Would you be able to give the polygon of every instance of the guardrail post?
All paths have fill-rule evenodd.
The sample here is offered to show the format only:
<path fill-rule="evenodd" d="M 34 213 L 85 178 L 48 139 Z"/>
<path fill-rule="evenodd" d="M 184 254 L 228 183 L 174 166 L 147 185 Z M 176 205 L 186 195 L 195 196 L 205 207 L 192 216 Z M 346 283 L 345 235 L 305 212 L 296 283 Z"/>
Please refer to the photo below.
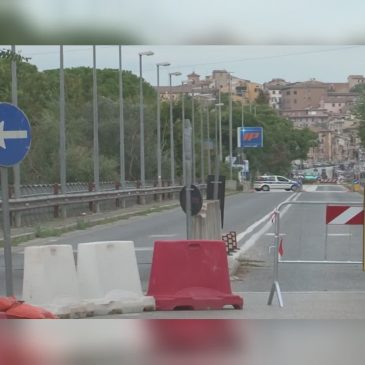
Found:
<path fill-rule="evenodd" d="M 147 204 L 146 203 L 145 197 L 140 191 L 140 194 L 138 196 L 138 204 L 143 205 Z M 137 189 L 141 189 L 142 186 L 140 181 L 137 181 Z"/>
<path fill-rule="evenodd" d="M 59 187 L 60 187 L 58 183 L 55 183 L 53 186 L 53 191 L 54 195 L 58 195 L 59 193 Z M 58 218 L 59 216 L 59 205 L 55 205 L 54 208 L 54 218 Z"/>
<path fill-rule="evenodd" d="M 115 202 L 117 210 L 118 208 L 119 210 L 121 203 L 120 205 L 121 201 L 120 203 L 120 198 L 116 198 Z M 120 190 L 121 185 L 120 182 L 117 181 L 115 184 L 115 190 Z"/>
<path fill-rule="evenodd" d="M 96 211 L 96 206 L 93 201 L 90 201 L 89 204 L 89 209 L 90 211 L 95 213 Z M 88 188 L 89 192 L 91 192 L 95 191 L 95 183 L 93 182 L 89 182 Z"/>

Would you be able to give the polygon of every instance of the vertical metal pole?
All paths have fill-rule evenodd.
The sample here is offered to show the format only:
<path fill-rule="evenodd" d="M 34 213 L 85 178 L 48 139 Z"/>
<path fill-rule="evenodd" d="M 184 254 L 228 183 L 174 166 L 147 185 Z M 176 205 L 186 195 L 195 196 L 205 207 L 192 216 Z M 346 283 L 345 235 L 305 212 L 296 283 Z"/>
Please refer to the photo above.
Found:
<path fill-rule="evenodd" d="M 274 255 L 274 264 L 273 269 L 274 267 L 273 276 L 273 282 L 268 301 L 268 305 L 272 304 L 273 297 L 275 293 L 276 292 L 278 299 L 280 308 L 281 307 L 283 307 L 283 302 L 280 288 L 279 283 L 278 274 L 279 256 L 278 252 L 280 236 L 280 212 L 276 209 L 274 213 L 275 215 L 275 232 Z"/>
<path fill-rule="evenodd" d="M 1 167 L 1 179 L 2 201 L 2 207 L 4 243 L 4 251 L 5 269 L 6 291 L 7 296 L 13 296 L 13 282 L 12 257 L 11 238 L 10 229 L 10 220 L 8 188 L 8 169 L 4 167 Z"/>
<path fill-rule="evenodd" d="M 140 85 L 140 173 L 141 187 L 143 188 L 145 185 L 145 175 L 144 156 L 144 112 L 143 107 L 144 109 L 143 102 L 143 89 L 142 68 L 142 54 L 139 54 L 139 63 Z"/>
<path fill-rule="evenodd" d="M 204 132 L 203 134 L 204 129 L 204 125 L 203 120 L 204 122 L 203 115 L 203 110 L 201 105 L 200 110 L 200 124 L 201 142 L 200 147 L 201 171 L 200 175 L 201 179 L 201 183 L 204 183 L 205 166 L 204 165 Z"/>
<path fill-rule="evenodd" d="M 191 173 L 192 169 L 192 128 L 189 120 L 184 120 L 184 137 L 183 139 L 185 146 L 184 150 L 185 154 L 184 161 L 186 165 L 185 171 L 186 169 L 185 179 L 184 184 L 185 182 L 186 196 L 186 217 L 187 237 L 188 241 L 192 236 L 192 226 L 191 203 L 191 191 L 192 177 Z"/>
<path fill-rule="evenodd" d="M 14 59 L 11 64 L 12 87 L 12 104 L 16 105 L 17 106 L 18 105 L 17 88 L 17 67 L 16 62 Z M 13 165 L 14 185 L 14 192 L 15 198 L 20 198 L 20 163 L 19 163 L 14 166 Z M 20 227 L 21 223 L 21 214 L 22 213 L 18 212 L 15 215 L 15 223 L 16 227 Z M 12 45 L 11 48 L 12 52 L 15 53 L 16 49 L 15 45 Z"/>
<path fill-rule="evenodd" d="M 363 231 L 363 270 L 365 273 L 365 214 L 364 214 Z M 365 209 L 365 192 L 363 195 L 363 209 Z"/>
<path fill-rule="evenodd" d="M 192 112 L 191 116 L 192 120 L 192 183 L 195 184 L 196 180 L 196 165 L 195 146 L 195 109 L 194 94 L 194 90 L 192 90 Z"/>
<path fill-rule="evenodd" d="M 66 193 L 66 146 L 65 125 L 65 94 L 64 71 L 64 56 L 63 45 L 60 45 L 60 133 L 60 175 L 61 193 L 64 194 Z"/>
<path fill-rule="evenodd" d="M 99 143 L 98 132 L 99 128 L 98 113 L 98 108 L 97 87 L 97 83 L 96 60 L 96 47 L 94 44 L 93 49 L 93 150 L 94 172 L 94 177 L 95 191 L 100 191 L 99 174 Z M 99 202 L 94 205 L 97 213 L 100 208 Z"/>
<path fill-rule="evenodd" d="M 215 175 L 213 189 L 213 198 L 214 200 L 218 200 L 218 192 L 219 174 L 219 163 L 220 157 L 219 159 L 218 142 L 218 127 L 217 118 L 218 120 L 217 106 L 215 109 L 216 113 L 215 114 Z"/>
<path fill-rule="evenodd" d="M 222 153 L 222 120 L 221 109 L 221 105 L 219 105 L 219 110 L 218 108 L 219 116 L 219 160 L 221 161 L 223 160 Z M 218 103 L 221 104 L 221 91 L 219 88 L 219 99 Z"/>
<path fill-rule="evenodd" d="M 185 94 L 183 89 L 184 87 L 184 83 L 182 83 L 182 159 L 183 175 L 183 179 L 184 183 L 186 179 L 186 175 L 185 156 L 185 142 L 184 140 L 185 136 L 184 132 L 185 120 Z"/>
<path fill-rule="evenodd" d="M 174 151 L 174 137 L 173 132 L 174 134 L 173 121 L 173 115 L 172 94 L 172 83 L 171 79 L 173 75 L 169 74 L 169 86 L 170 96 L 169 94 L 170 100 L 170 155 L 171 173 L 170 171 L 171 177 L 171 184 L 175 186 L 175 170 Z"/>
<path fill-rule="evenodd" d="M 229 94 L 229 145 L 230 163 L 230 180 L 232 180 L 232 102 L 231 91 L 232 75 L 230 75 Z"/>
<path fill-rule="evenodd" d="M 119 45 L 119 100 L 119 108 L 120 106 L 119 115 L 119 127 L 120 125 L 119 131 L 120 153 L 120 180 L 121 188 L 124 189 L 125 187 L 125 139 L 124 132 L 125 134 L 124 127 L 124 99 L 123 86 L 122 53 L 122 47 L 123 46 Z"/>
<path fill-rule="evenodd" d="M 208 172 L 209 176 L 211 173 L 211 165 L 210 142 L 210 124 L 209 111 L 209 107 L 207 104 L 207 143 L 207 156 Z"/>
<path fill-rule="evenodd" d="M 157 69 L 157 181 L 159 188 L 162 184 L 162 180 L 161 173 L 162 175 L 161 168 L 161 128 L 160 123 L 161 125 L 160 116 L 160 103 L 159 82 L 159 64 L 156 65 Z"/>

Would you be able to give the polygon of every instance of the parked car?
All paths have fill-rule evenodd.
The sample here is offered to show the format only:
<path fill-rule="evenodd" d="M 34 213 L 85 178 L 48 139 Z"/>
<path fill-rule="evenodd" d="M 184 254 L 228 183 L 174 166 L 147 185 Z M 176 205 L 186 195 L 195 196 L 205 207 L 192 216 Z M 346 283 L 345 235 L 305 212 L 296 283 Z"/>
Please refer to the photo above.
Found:
<path fill-rule="evenodd" d="M 292 190 L 293 191 L 297 191 L 301 189 L 301 184 L 295 180 L 291 180 L 285 177 L 276 175 L 262 175 L 264 176 L 259 176 L 256 180 L 254 184 L 254 189 L 257 191 L 269 191 L 272 189 L 279 189 L 288 191 Z"/>
<path fill-rule="evenodd" d="M 305 173 L 303 176 L 303 183 L 314 183 L 318 181 L 319 179 L 319 178 L 318 174 L 314 173 Z"/>

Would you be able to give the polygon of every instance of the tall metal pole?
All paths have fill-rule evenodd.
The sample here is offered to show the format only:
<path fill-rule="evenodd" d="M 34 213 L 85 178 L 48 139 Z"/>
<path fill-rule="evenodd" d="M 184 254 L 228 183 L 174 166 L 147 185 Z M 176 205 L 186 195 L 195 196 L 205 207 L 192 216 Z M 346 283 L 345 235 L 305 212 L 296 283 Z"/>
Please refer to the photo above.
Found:
<path fill-rule="evenodd" d="M 161 169 L 162 171 L 161 164 L 161 128 L 160 123 L 161 125 L 160 114 L 160 102 L 159 81 L 159 69 L 160 65 L 158 63 L 157 66 L 157 116 L 157 180 L 158 186 L 162 186 L 162 174 Z"/>
<path fill-rule="evenodd" d="M 185 143 L 184 139 L 185 137 L 184 129 L 185 123 L 185 97 L 184 88 L 184 84 L 182 81 L 182 159 L 183 175 L 183 179 L 184 183 L 186 179 L 186 175 L 185 156 Z"/>
<path fill-rule="evenodd" d="M 187 235 L 187 239 L 191 239 L 192 233 L 192 226 L 191 203 L 191 191 L 192 177 L 191 173 L 192 169 L 192 128 L 189 120 L 184 121 L 184 136 L 183 140 L 185 145 L 184 151 L 186 155 L 184 159 L 184 163 L 186 164 L 186 176 L 185 174 L 186 180 L 184 181 L 186 192 L 186 219 Z"/>
<path fill-rule="evenodd" d="M 60 160 L 60 177 L 61 193 L 64 194 L 66 193 L 66 147 L 65 124 L 65 94 L 64 71 L 64 54 L 63 45 L 60 45 L 60 128 L 59 126 L 60 140 L 59 154 Z"/>
<path fill-rule="evenodd" d="M 13 296 L 13 284 L 12 253 L 11 243 L 10 226 L 10 220 L 8 188 L 8 168 L 4 167 L 0 167 L 1 173 L 1 179 L 2 201 L 2 216 L 3 224 L 4 246 L 5 274 L 6 290 L 7 296 Z"/>
<path fill-rule="evenodd" d="M 230 74 L 229 93 L 229 151 L 230 169 L 230 180 L 232 180 L 232 102 L 231 89 L 232 79 L 232 75 Z"/>
<path fill-rule="evenodd" d="M 204 165 L 204 131 L 203 133 L 204 128 L 203 107 L 201 104 L 200 111 L 200 132 L 201 136 L 200 151 L 201 169 L 200 178 L 201 176 L 201 183 L 204 183 L 205 166 Z"/>
<path fill-rule="evenodd" d="M 120 153 L 120 180 L 121 188 L 124 189 L 125 187 L 125 139 L 124 132 L 125 134 L 124 117 L 124 96 L 123 91 L 122 58 L 122 46 L 120 45 L 118 46 L 119 50 L 119 108 L 120 106 L 119 115 L 119 131 Z"/>
<path fill-rule="evenodd" d="M 18 105 L 17 88 L 17 67 L 16 62 L 14 59 L 11 64 L 12 84 L 12 104 L 16 105 L 17 106 Z M 18 163 L 13 167 L 14 185 L 14 192 L 15 198 L 20 198 L 20 164 Z M 15 224 L 18 228 L 21 224 L 21 214 L 20 212 L 15 214 Z M 15 53 L 16 49 L 15 45 L 12 45 L 11 48 L 12 52 Z"/>
<path fill-rule="evenodd" d="M 100 191 L 99 176 L 99 147 L 98 130 L 99 130 L 98 111 L 97 85 L 96 61 L 96 47 L 94 44 L 93 49 L 93 150 L 94 172 L 94 177 L 95 191 Z M 96 204 L 97 211 L 100 205 Z"/>
<path fill-rule="evenodd" d="M 196 166 L 195 147 L 195 110 L 194 94 L 194 90 L 192 90 L 192 112 L 191 116 L 192 120 L 192 181 L 194 185 L 196 181 Z"/>
<path fill-rule="evenodd" d="M 169 89 L 170 93 L 169 97 L 170 107 L 170 163 L 171 169 L 170 173 L 171 183 L 173 185 L 175 185 L 175 175 L 174 146 L 174 137 L 173 132 L 174 134 L 173 121 L 173 115 L 172 94 L 172 75 L 170 72 L 169 77 Z"/>
<path fill-rule="evenodd" d="M 218 120 L 218 116 L 217 105 L 215 108 L 215 171 L 214 176 L 215 176 L 214 180 L 213 193 L 213 198 L 214 200 L 218 200 L 218 190 L 219 172 L 219 163 L 220 159 L 219 157 L 218 138 L 218 123 L 217 118 Z"/>
<path fill-rule="evenodd" d="M 207 105 L 207 142 L 208 140 L 207 147 L 207 157 L 208 171 L 208 175 L 212 174 L 211 173 L 211 163 L 210 156 L 211 158 L 210 149 L 210 128 L 209 123 L 210 125 L 209 114 L 209 105 Z"/>
<path fill-rule="evenodd" d="M 222 149 L 222 125 L 221 110 L 221 106 L 220 104 L 218 109 L 219 115 L 219 150 L 219 158 L 221 162 L 223 159 L 222 154 L 223 156 Z M 221 104 L 221 91 L 219 88 L 219 99 L 218 103 Z"/>
<path fill-rule="evenodd" d="M 143 188 L 145 185 L 145 174 L 144 155 L 144 118 L 143 93 L 143 89 L 142 68 L 142 54 L 139 54 L 139 64 L 140 86 L 140 175 L 141 187 Z"/>

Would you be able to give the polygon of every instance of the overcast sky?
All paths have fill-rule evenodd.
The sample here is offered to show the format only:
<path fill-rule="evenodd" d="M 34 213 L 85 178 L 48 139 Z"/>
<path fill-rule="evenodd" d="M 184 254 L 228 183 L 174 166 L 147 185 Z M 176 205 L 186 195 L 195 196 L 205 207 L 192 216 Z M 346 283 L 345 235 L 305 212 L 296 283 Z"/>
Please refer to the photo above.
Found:
<path fill-rule="evenodd" d="M 274 78 L 282 78 L 291 82 L 308 80 L 312 78 L 326 82 L 346 82 L 348 75 L 353 74 L 365 75 L 365 46 L 359 45 L 271 46 L 170 46 L 150 45 L 146 46 L 122 46 L 123 62 L 123 68 L 139 75 L 139 52 L 150 50 L 154 52 L 154 56 L 143 56 L 143 77 L 152 84 L 156 85 L 156 62 L 170 62 L 172 66 L 160 68 L 160 85 L 168 85 L 168 72 L 180 71 L 183 75 L 173 79 L 177 84 L 186 79 L 186 75 L 194 71 L 203 77 L 210 75 L 213 69 L 224 69 L 231 72 L 238 77 L 261 83 L 268 81 Z M 59 46 L 16 46 L 23 56 L 31 57 L 30 63 L 34 64 L 41 70 L 59 68 Z M 65 67 L 92 66 L 92 46 L 64 46 Z M 118 54 L 118 46 L 97 46 L 97 68 L 118 68 L 119 63 Z"/>
<path fill-rule="evenodd" d="M 213 69 L 226 69 L 238 77 L 262 83 L 278 77 L 291 81 L 303 81 L 312 78 L 327 82 L 345 82 L 349 74 L 365 74 L 365 0 L 228 0 L 224 2 L 216 0 L 16 0 L 3 0 L 0 4 L 0 24 L 14 25 L 14 31 L 0 32 L 3 41 L 20 29 L 19 39 L 25 38 L 27 44 L 58 44 L 65 37 L 67 43 L 86 44 L 90 46 L 65 46 L 65 67 L 92 66 L 92 49 L 90 44 L 99 43 L 102 38 L 106 44 L 140 44 L 140 46 L 123 46 L 123 68 L 138 74 L 138 52 L 152 50 L 156 55 L 143 58 L 143 77 L 152 84 L 156 84 L 156 62 L 171 61 L 171 67 L 161 69 L 161 86 L 168 83 L 167 72 L 180 71 L 184 75 L 180 78 L 174 78 L 176 84 L 186 79 L 187 74 L 194 71 L 204 77 L 211 74 Z M 18 46 L 24 56 L 31 57 L 31 62 L 41 70 L 59 67 L 58 46 Z M 97 68 L 118 68 L 118 46 L 97 46 Z M 11 40 L 7 44 L 20 44 Z M 85 41 L 80 43 L 78 35 Z M 25 37 L 21 30 L 30 37 Z"/>
<path fill-rule="evenodd" d="M 53 28 L 85 24 L 95 27 L 101 26 L 118 31 L 125 30 L 139 37 L 144 43 L 163 44 L 221 43 L 230 44 L 284 43 L 299 44 L 336 44 L 353 42 L 361 37 L 363 41 L 365 33 L 364 10 L 365 5 L 363 0 L 232 0 L 223 1 L 216 0 L 68 0 L 3 0 L 12 6 L 16 6 L 17 12 L 34 24 L 43 27 Z"/>

